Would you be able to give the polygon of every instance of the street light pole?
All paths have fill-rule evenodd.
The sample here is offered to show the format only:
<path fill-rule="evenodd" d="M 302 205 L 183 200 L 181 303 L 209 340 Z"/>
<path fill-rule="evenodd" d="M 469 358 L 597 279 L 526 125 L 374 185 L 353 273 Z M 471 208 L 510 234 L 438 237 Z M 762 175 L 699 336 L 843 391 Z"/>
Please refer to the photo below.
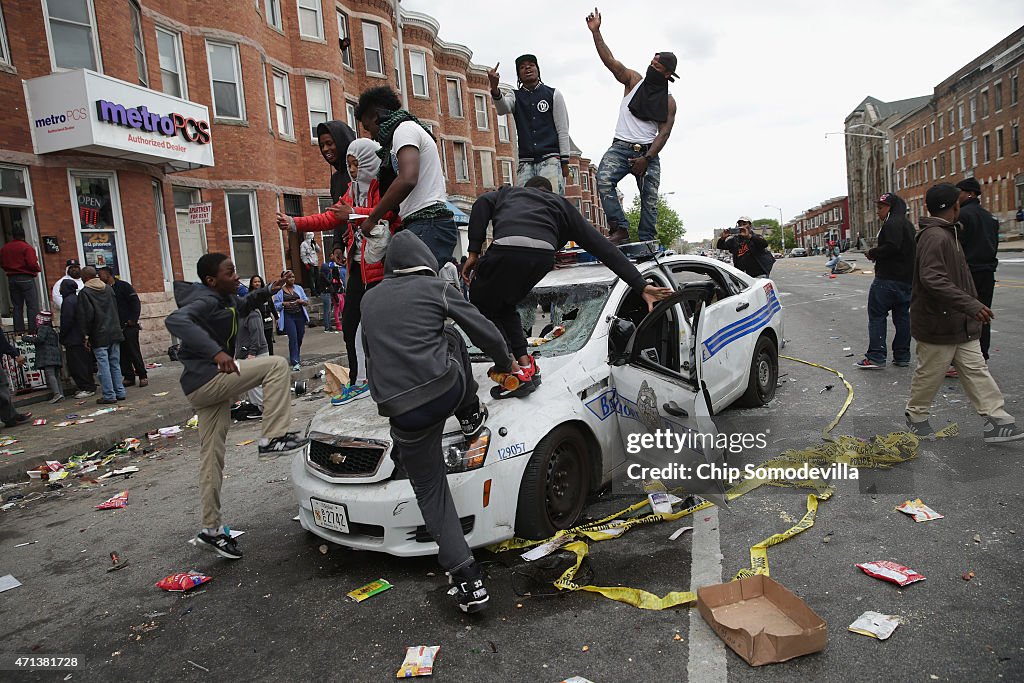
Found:
<path fill-rule="evenodd" d="M 764 205 L 765 208 L 773 208 L 778 210 L 780 217 L 779 224 L 780 228 L 782 253 L 785 254 L 785 237 L 783 221 L 783 213 L 781 208 L 773 205 Z"/>

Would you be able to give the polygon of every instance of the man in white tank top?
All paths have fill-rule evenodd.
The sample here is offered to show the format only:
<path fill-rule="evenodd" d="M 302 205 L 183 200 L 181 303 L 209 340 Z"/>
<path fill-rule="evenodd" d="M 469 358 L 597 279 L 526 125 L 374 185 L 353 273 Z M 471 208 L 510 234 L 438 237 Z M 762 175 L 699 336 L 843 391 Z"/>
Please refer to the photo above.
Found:
<path fill-rule="evenodd" d="M 613 143 L 601 159 L 597 177 L 598 193 L 609 223 L 609 239 L 617 244 L 627 240 L 629 225 L 616 191 L 617 184 L 629 173 L 635 176 L 641 199 L 641 214 L 637 233 L 641 241 L 656 240 L 657 203 L 660 180 L 660 153 L 670 136 L 676 112 L 676 102 L 668 92 L 668 83 L 674 81 L 677 58 L 672 52 L 656 52 L 644 76 L 627 68 L 613 56 L 600 34 L 601 15 L 596 8 L 586 19 L 602 62 L 624 87 L 624 97 L 621 103 Z"/>

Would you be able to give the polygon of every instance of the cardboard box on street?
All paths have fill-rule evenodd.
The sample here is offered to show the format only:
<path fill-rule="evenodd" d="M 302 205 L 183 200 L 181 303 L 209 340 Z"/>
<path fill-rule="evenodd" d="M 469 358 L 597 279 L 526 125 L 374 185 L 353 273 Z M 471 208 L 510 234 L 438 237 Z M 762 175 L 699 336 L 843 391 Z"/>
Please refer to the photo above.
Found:
<path fill-rule="evenodd" d="M 735 581 L 703 587 L 698 590 L 698 608 L 703 618 L 728 646 L 752 666 L 781 662 L 800 656 L 823 650 L 827 643 L 827 625 L 804 601 L 768 576 L 759 575 Z"/>

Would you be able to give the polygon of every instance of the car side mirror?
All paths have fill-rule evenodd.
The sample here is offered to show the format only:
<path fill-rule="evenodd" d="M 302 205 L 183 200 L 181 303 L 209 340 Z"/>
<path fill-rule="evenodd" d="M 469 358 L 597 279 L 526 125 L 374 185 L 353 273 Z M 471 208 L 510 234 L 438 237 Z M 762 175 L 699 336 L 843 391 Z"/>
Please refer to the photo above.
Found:
<path fill-rule="evenodd" d="M 628 348 L 636 330 L 636 325 L 630 321 L 620 318 L 613 318 L 609 330 L 609 364 L 616 366 L 625 364 L 628 358 Z"/>

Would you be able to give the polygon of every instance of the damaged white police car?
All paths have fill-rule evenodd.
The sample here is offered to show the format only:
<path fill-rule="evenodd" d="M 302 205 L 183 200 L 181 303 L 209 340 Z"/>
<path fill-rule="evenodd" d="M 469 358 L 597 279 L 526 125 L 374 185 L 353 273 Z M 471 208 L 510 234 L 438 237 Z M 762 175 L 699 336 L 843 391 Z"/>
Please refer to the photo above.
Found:
<path fill-rule="evenodd" d="M 643 301 L 603 265 L 580 265 L 551 271 L 518 308 L 525 327 L 538 336 L 552 338 L 536 347 L 544 383 L 524 399 L 492 400 L 486 370 L 491 361 L 474 353 L 474 372 L 490 414 L 485 429 L 467 442 L 454 418 L 449 418 L 441 455 L 448 466 L 448 482 L 470 547 L 478 548 L 513 537 L 545 538 L 578 522 L 589 494 L 621 474 L 628 465 L 625 443 L 628 435 L 659 430 L 708 432 L 711 416 L 730 405 L 759 406 L 773 399 L 778 375 L 778 357 L 783 339 L 782 309 L 772 280 L 754 279 L 721 261 L 697 256 L 677 255 L 636 264 L 646 279 L 656 285 L 673 287 L 678 291 L 649 314 Z M 379 416 L 371 399 L 320 409 L 309 425 L 310 444 L 292 460 L 291 473 L 302 527 L 322 538 L 343 546 L 404 556 L 437 554 L 437 547 L 426 530 L 411 485 L 394 462 L 387 418 Z"/>

